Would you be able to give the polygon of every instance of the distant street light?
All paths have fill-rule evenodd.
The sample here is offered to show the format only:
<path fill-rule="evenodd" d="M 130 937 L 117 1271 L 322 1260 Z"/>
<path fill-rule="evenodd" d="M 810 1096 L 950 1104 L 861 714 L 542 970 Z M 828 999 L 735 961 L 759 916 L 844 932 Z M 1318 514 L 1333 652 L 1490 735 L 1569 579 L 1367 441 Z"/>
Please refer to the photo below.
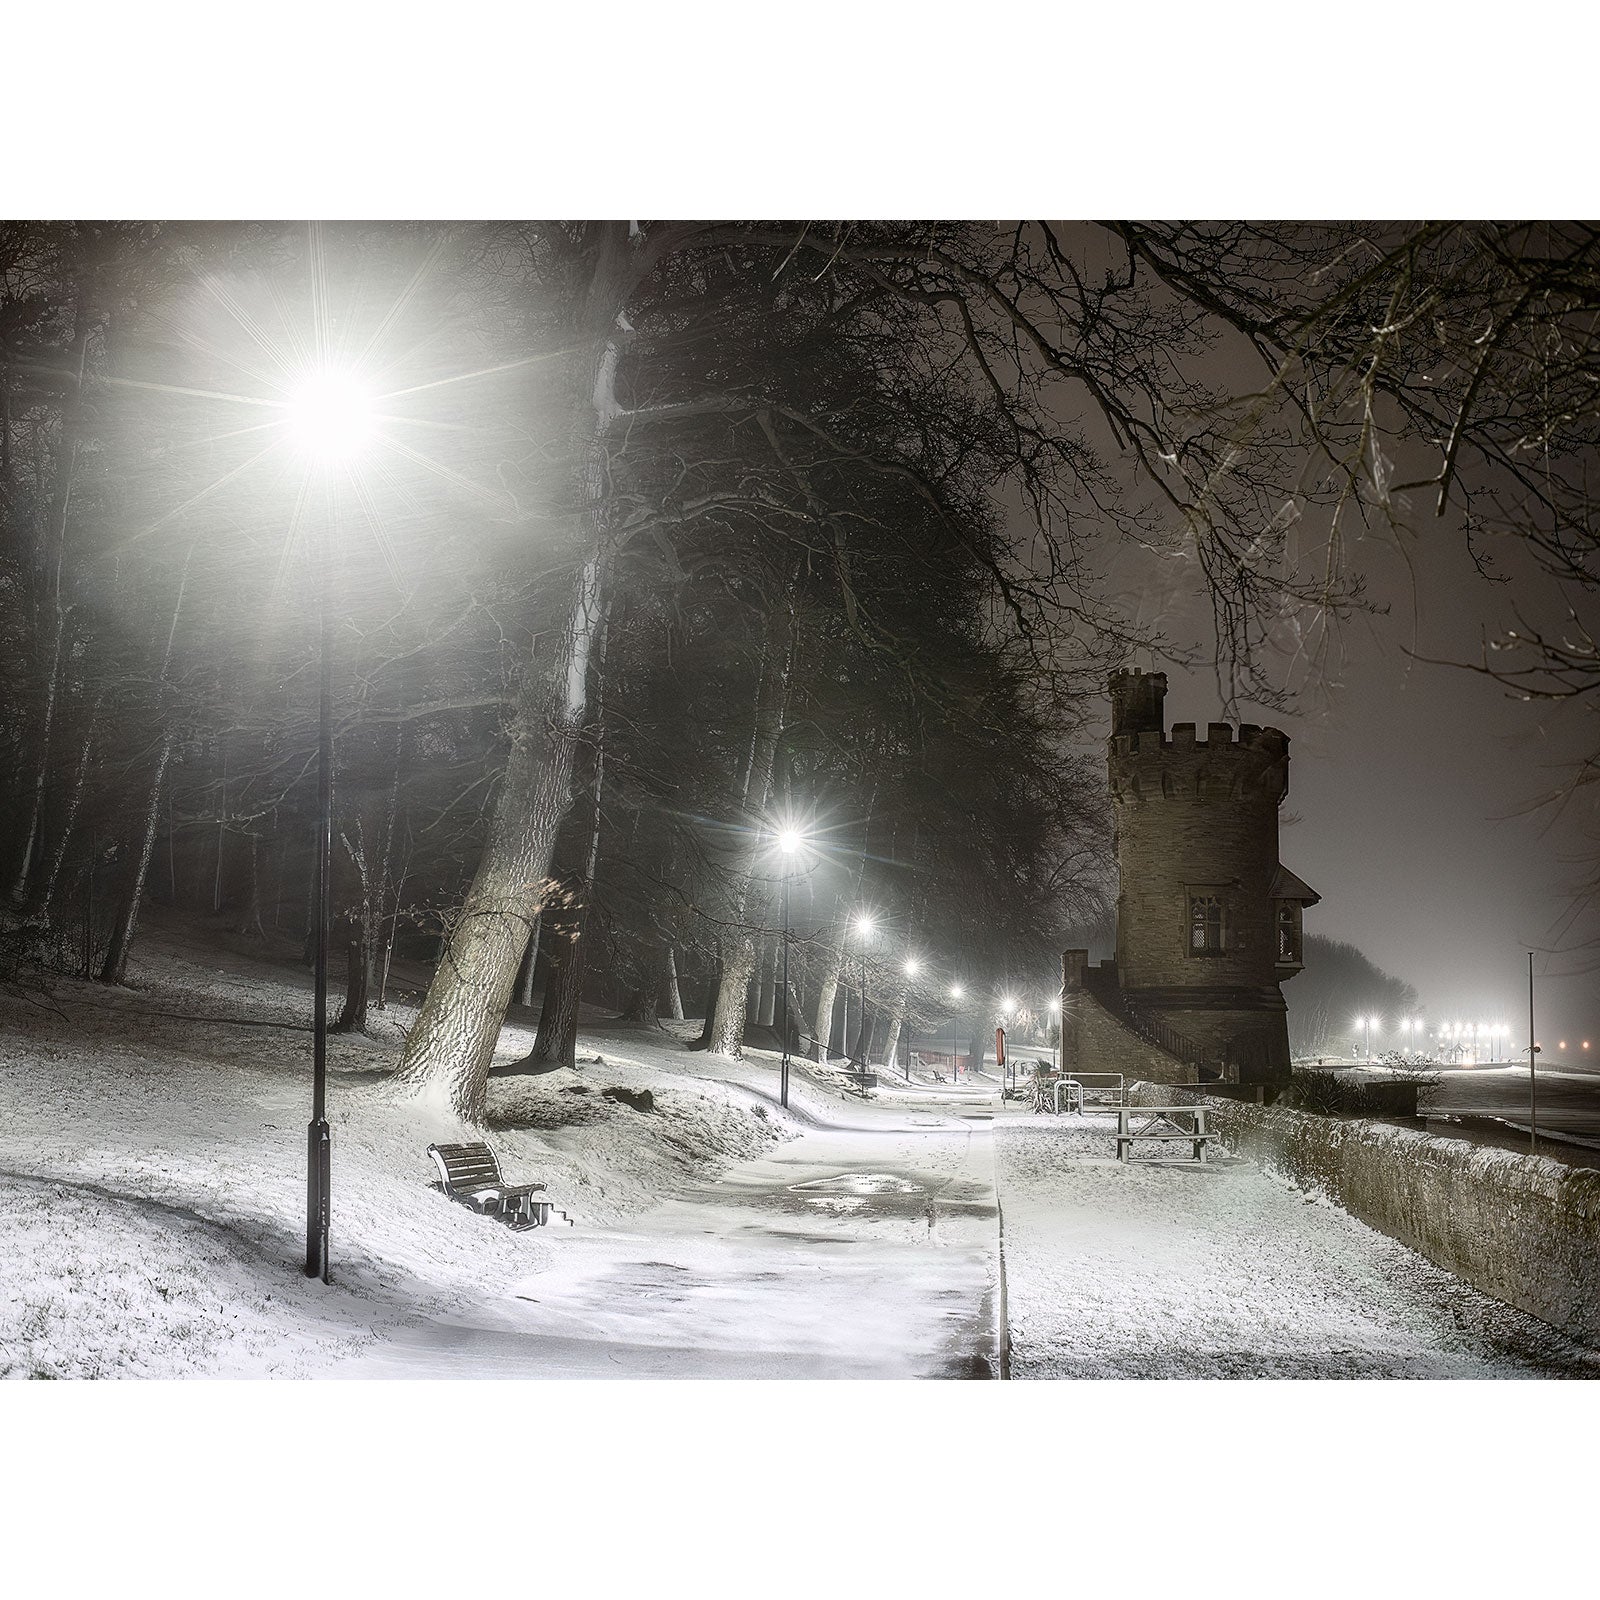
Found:
<path fill-rule="evenodd" d="M 851 1053 L 848 1064 L 862 1071 L 866 1070 L 865 1050 L 866 1040 L 866 953 L 867 943 L 876 928 L 876 920 L 870 913 L 862 912 L 855 917 L 854 930 L 858 938 L 859 1018 L 855 1050 Z"/>
<path fill-rule="evenodd" d="M 957 1063 L 957 1036 L 959 1021 L 958 1013 L 952 1012 L 952 1069 L 951 1080 L 953 1084 L 958 1077 L 959 1069 Z M 964 989 L 959 985 L 952 985 L 949 991 L 949 998 L 954 1002 L 959 1002 L 964 996 Z"/>
<path fill-rule="evenodd" d="M 331 925 L 332 743 L 331 677 L 332 663 L 327 573 L 321 561 L 315 574 L 319 633 L 319 706 L 316 940 L 314 970 L 313 1103 L 307 1149 L 307 1241 L 305 1275 L 329 1282 L 331 1137 L 326 1115 L 327 1043 L 327 965 Z M 292 400 L 289 410 L 290 430 L 300 450 L 325 473 L 356 456 L 373 435 L 375 424 L 370 400 L 352 374 L 326 369 L 307 380 Z M 324 525 L 321 554 L 328 555 L 329 531 Z M 325 479 L 324 488 L 331 496 L 331 481 Z"/>
<path fill-rule="evenodd" d="M 806 847 L 806 836 L 798 829 L 786 826 L 777 833 L 777 841 L 782 867 L 781 899 L 783 928 L 782 951 L 780 1106 L 787 1110 L 791 1067 L 789 1001 L 790 893 L 790 879 L 795 860 Z"/>
<path fill-rule="evenodd" d="M 904 971 L 908 981 L 905 1002 L 902 1007 L 903 1021 L 905 1061 L 904 1073 L 907 1083 L 911 1083 L 910 1062 L 912 1052 L 911 1043 L 909 995 L 909 982 L 915 978 L 921 969 L 921 962 L 915 956 L 907 958 L 904 964 Z"/>
<path fill-rule="evenodd" d="M 1371 1057 L 1371 1034 L 1373 1027 L 1380 1024 L 1381 1019 L 1368 1015 L 1356 1018 L 1357 1026 L 1364 1028 L 1364 1059 L 1370 1063 Z"/>

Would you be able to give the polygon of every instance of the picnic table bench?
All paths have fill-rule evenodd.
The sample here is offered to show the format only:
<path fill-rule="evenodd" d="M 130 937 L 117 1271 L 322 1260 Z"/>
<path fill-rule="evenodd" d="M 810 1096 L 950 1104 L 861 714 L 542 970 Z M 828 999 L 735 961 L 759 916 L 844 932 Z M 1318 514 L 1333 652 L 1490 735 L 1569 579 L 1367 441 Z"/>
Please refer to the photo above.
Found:
<path fill-rule="evenodd" d="M 1119 1161 L 1129 1161 L 1135 1141 L 1148 1140 L 1191 1143 L 1194 1161 L 1204 1163 L 1206 1147 L 1219 1140 L 1219 1135 L 1207 1127 L 1207 1108 L 1203 1106 L 1141 1107 L 1122 1106 L 1118 1108 L 1117 1157 Z M 1180 1117 L 1192 1118 L 1192 1127 L 1185 1128 L 1179 1122 Z M 1135 1125 L 1135 1116 L 1142 1116 L 1145 1120 Z"/>
<path fill-rule="evenodd" d="M 519 1230 L 547 1224 L 553 1204 L 549 1200 L 534 1198 L 545 1190 L 544 1184 L 510 1185 L 503 1180 L 497 1158 L 488 1143 L 462 1143 L 454 1144 L 430 1144 L 427 1148 L 441 1175 L 441 1187 L 446 1195 L 482 1215 L 491 1216 Z"/>

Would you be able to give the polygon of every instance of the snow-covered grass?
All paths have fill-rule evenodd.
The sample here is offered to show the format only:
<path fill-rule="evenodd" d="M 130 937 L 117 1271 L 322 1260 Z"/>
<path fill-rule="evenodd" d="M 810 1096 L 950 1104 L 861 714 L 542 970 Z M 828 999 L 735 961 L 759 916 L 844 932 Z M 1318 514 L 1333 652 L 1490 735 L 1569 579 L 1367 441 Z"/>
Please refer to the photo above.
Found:
<path fill-rule="evenodd" d="M 309 1374 L 411 1319 L 502 1291 L 530 1275 L 560 1246 L 549 1229 L 521 1234 L 475 1216 L 431 1188 L 430 1140 L 479 1136 L 447 1117 L 388 1099 L 383 1089 L 412 1013 L 404 1005 L 374 1016 L 373 1036 L 330 1039 L 333 1286 L 304 1279 L 305 1130 L 310 1104 L 309 980 L 299 968 L 163 925 L 143 938 L 125 992 L 61 981 L 55 1011 L 14 995 L 0 1000 L 0 1374 L 14 1376 Z M 612 1037 L 575 1072 L 491 1080 L 490 1133 L 509 1180 L 546 1182 L 552 1199 L 581 1223 L 615 1223 L 791 1134 L 782 1115 L 742 1085 L 698 1076 L 704 1061 L 667 1034 L 642 1035 L 620 1054 Z M 652 1109 L 639 1111 L 605 1089 L 651 1090 Z M 515 1027 L 502 1040 L 508 1058 L 532 1042 Z"/>
<path fill-rule="evenodd" d="M 1080 1119 L 1004 1118 L 996 1126 L 996 1158 L 1003 1215 L 1013 1376 L 1021 1378 L 1386 1377 L 1478 1378 L 1600 1372 L 1600 1365 L 1536 1319 L 1492 1301 L 1330 1204 L 1311 1199 L 1248 1164 L 1220 1157 L 1196 1167 L 1179 1145 L 1169 1159 L 1114 1160 L 1114 1117 L 1092 1113 Z"/>

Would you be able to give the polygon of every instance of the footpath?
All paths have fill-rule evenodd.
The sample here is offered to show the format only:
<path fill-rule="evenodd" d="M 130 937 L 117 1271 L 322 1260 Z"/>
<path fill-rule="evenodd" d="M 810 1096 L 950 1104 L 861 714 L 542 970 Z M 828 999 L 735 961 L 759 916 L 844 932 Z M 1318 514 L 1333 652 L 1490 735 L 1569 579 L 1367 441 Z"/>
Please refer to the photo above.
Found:
<path fill-rule="evenodd" d="M 711 1378 L 960 1378 L 996 1376 L 998 1365 L 998 1267 L 991 1122 L 987 1114 L 843 1104 L 806 1135 L 622 1227 L 549 1230 L 550 1264 L 506 1295 L 397 1330 L 326 1373 L 340 1378 Z"/>

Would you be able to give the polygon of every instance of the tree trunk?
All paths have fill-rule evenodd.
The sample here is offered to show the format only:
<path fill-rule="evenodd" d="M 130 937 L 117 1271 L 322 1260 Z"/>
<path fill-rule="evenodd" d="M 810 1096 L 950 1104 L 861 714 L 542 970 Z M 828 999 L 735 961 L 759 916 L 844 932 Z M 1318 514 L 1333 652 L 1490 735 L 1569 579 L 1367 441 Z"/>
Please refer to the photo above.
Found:
<path fill-rule="evenodd" d="M 539 954 L 542 918 L 536 916 L 528 935 L 527 944 L 517 986 L 517 1002 L 524 1008 L 531 1008 L 535 989 L 535 977 Z"/>
<path fill-rule="evenodd" d="M 48 923 L 52 903 L 73 833 L 85 786 L 86 777 L 94 744 L 95 721 L 98 714 L 99 700 L 90 716 L 89 730 L 83 741 L 59 838 L 40 891 L 39 915 L 43 922 Z"/>
<path fill-rule="evenodd" d="M 90 321 L 86 290 L 80 282 L 77 291 L 74 318 L 76 382 L 71 399 L 63 410 L 60 437 L 56 451 L 58 470 L 49 524 L 38 552 L 45 575 L 52 644 L 37 762 L 32 785 L 27 828 L 11 898 L 19 904 L 26 902 L 41 825 L 59 701 L 69 608 L 63 604 L 62 583 L 70 510 L 80 449 Z"/>
<path fill-rule="evenodd" d="M 260 841 L 253 828 L 249 835 L 248 880 L 246 906 L 244 912 L 236 926 L 236 931 L 242 935 L 264 937 L 260 877 Z"/>
<path fill-rule="evenodd" d="M 883 1063 L 886 1068 L 893 1069 L 895 1065 L 898 1046 L 904 1015 L 904 1002 L 892 1014 L 884 1046 Z"/>
<path fill-rule="evenodd" d="M 712 1034 L 712 1026 L 718 1002 L 721 986 L 720 967 L 708 981 L 704 1005 L 705 1010 L 702 1033 L 691 1045 L 691 1049 L 704 1049 L 709 1047 Z"/>
<path fill-rule="evenodd" d="M 478 868 L 465 903 L 447 931 L 448 947 L 406 1045 L 394 1087 L 403 1095 L 435 1104 L 470 1122 L 480 1122 L 486 1109 L 488 1072 L 563 817 L 570 807 L 573 764 L 587 715 L 590 669 L 609 586 L 612 550 L 606 506 L 608 435 L 620 412 L 615 393 L 616 371 L 627 327 L 623 312 L 630 266 L 626 225 L 606 225 L 580 326 L 580 339 L 594 351 L 575 432 L 581 440 L 580 490 L 589 533 L 588 554 L 576 583 L 546 705 L 533 669 L 526 673 L 512 722 L 510 751 Z"/>
<path fill-rule="evenodd" d="M 371 984 L 372 966 L 371 942 L 363 919 L 357 918 L 353 920 L 354 936 L 347 942 L 347 962 L 345 995 L 340 1014 L 333 1028 L 335 1032 L 365 1032 L 367 1025 L 368 999 Z"/>
<path fill-rule="evenodd" d="M 664 942 L 662 948 L 662 974 L 659 1004 L 670 1019 L 680 1021 L 685 1019 L 676 965 L 675 952 L 671 942 Z"/>
<path fill-rule="evenodd" d="M 227 786 L 227 758 L 225 742 L 218 740 L 222 744 L 221 761 L 221 774 L 218 805 L 218 821 L 216 847 L 216 862 L 213 887 L 212 906 L 213 915 L 221 912 L 223 904 L 223 882 L 225 858 Z"/>
<path fill-rule="evenodd" d="M 120 985 L 125 981 L 127 961 L 144 892 L 157 829 L 163 783 L 174 742 L 174 731 L 170 723 L 164 732 L 149 790 L 140 845 L 134 861 L 130 881 L 121 904 L 99 980 L 105 984 Z"/>
<path fill-rule="evenodd" d="M 598 554 L 584 568 L 567 630 L 557 687 L 558 703 L 541 739 L 540 693 L 531 671 L 523 686 L 511 732 L 511 746 L 480 863 L 463 907 L 447 929 L 442 957 L 404 1052 L 395 1085 L 404 1095 L 438 1103 L 469 1122 L 481 1121 L 486 1105 L 488 1071 L 532 921 L 537 916 L 559 825 L 569 806 L 573 759 L 586 703 L 587 661 L 604 575 Z"/>
<path fill-rule="evenodd" d="M 814 1016 L 812 1059 L 820 1062 L 825 1059 L 833 1043 L 835 1010 L 842 964 L 842 953 L 835 951 L 829 966 L 824 972 Z"/>
<path fill-rule="evenodd" d="M 773 1028 L 776 1022 L 779 949 L 780 940 L 770 940 L 763 941 L 762 952 L 760 990 L 757 1011 L 757 1025 L 767 1028 Z"/>
<path fill-rule="evenodd" d="M 576 1014 L 576 1002 L 572 999 L 573 961 L 575 949 L 564 926 L 556 930 L 556 938 L 548 944 L 544 990 L 535 1040 L 529 1059 L 539 1062 L 561 1062 L 566 1018 Z M 563 1062 L 568 1066 L 574 1065 L 574 1061 Z"/>
<path fill-rule="evenodd" d="M 769 607 L 762 653 L 763 668 L 756 701 L 754 734 L 743 782 L 745 821 L 765 816 L 771 798 L 777 751 L 786 709 L 791 661 L 792 610 L 786 602 Z M 749 984 L 756 967 L 755 931 L 745 925 L 754 891 L 760 846 L 741 863 L 731 896 L 729 922 L 733 925 L 732 950 L 725 964 L 708 1046 L 711 1051 L 737 1058 L 742 1054 Z"/>

